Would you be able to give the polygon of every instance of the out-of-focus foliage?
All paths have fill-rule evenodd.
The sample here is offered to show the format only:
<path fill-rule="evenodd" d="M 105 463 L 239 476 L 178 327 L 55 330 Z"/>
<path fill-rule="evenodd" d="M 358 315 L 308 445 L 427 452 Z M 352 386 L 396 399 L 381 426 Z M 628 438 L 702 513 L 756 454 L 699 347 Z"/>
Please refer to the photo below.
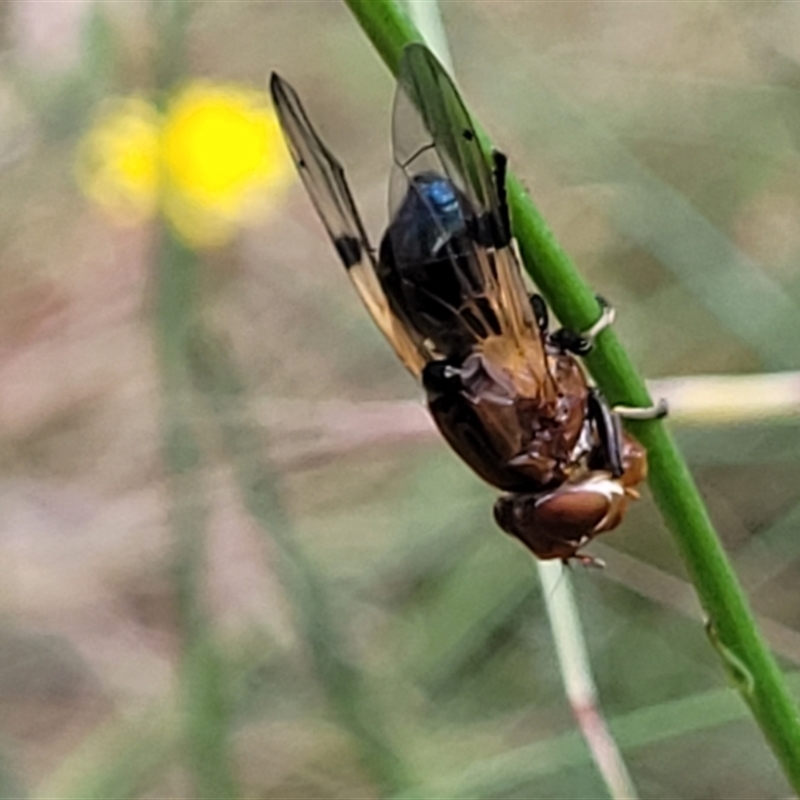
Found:
<path fill-rule="evenodd" d="M 234 359 L 247 387 L 219 414 L 199 399 L 179 411 L 198 431 L 208 529 L 201 596 L 220 659 L 234 771 L 244 797 L 368 797 L 377 794 L 367 741 L 388 741 L 407 778 L 444 796 L 583 798 L 604 795 L 562 695 L 532 564 L 489 519 L 493 495 L 434 436 L 415 401 L 419 395 L 359 305 L 302 188 L 287 192 L 290 174 L 260 157 L 276 138 L 260 94 L 273 68 L 295 84 L 332 149 L 343 161 L 375 242 L 386 220 L 391 80 L 342 5 L 335 2 L 195 2 L 184 32 L 187 89 L 158 94 L 153 62 L 160 32 L 146 3 L 13 1 L 2 5 L 0 79 L 0 469 L 0 793 L 60 797 L 187 796 L 190 791 L 182 741 L 176 575 L 162 452 L 162 397 L 152 316 L 157 226 L 145 217 L 166 213 L 191 245 L 196 229 L 225 245 L 204 255 L 195 289 L 203 318 L 224 346 L 197 336 L 190 358 L 198 385 L 216 380 L 215 361 Z M 800 16 L 796 3 L 543 3 L 481 1 L 443 4 L 459 84 L 592 284 L 617 307 L 619 333 L 648 377 L 800 367 L 795 329 L 800 305 L 800 66 Z M 573 573 L 603 704 L 643 797 L 779 797 L 787 788 L 709 648 L 669 539 L 646 497 L 603 543 L 607 571 Z M 714 516 L 786 667 L 799 663 L 797 527 L 800 478 L 797 420 L 721 429 L 700 426 L 678 430 Z M 274 180 L 272 213 L 242 228 L 263 187 Z M 176 186 L 197 204 L 191 211 L 157 179 L 167 163 Z M 119 229 L 83 191 L 137 225 Z M 308 613 L 322 597 L 325 626 Z"/>

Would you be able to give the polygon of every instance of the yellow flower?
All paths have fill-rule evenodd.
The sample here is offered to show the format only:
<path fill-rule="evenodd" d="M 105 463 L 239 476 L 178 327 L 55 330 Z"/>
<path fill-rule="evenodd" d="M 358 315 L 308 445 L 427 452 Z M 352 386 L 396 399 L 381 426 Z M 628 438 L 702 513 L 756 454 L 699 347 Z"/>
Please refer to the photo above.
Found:
<path fill-rule="evenodd" d="M 123 101 L 92 128 L 79 148 L 78 177 L 86 194 L 114 214 L 137 222 L 146 213 L 158 209 L 189 244 L 198 248 L 225 243 L 240 224 L 251 221 L 271 206 L 291 182 L 294 174 L 275 113 L 262 93 L 231 85 L 196 82 L 188 85 L 171 100 L 163 117 L 143 101 Z M 149 146 L 143 149 L 135 122 L 146 117 L 149 121 Z"/>
<path fill-rule="evenodd" d="M 94 125 L 80 143 L 76 160 L 77 181 L 87 196 L 103 208 L 119 223 L 137 223 L 151 215 L 156 207 L 158 188 L 159 116 L 153 107 L 141 98 L 113 99 L 105 104 Z"/>
<path fill-rule="evenodd" d="M 236 87 L 197 82 L 186 87 L 170 104 L 162 131 L 161 150 L 166 181 L 165 194 L 165 211 L 181 233 L 192 242 L 209 245 L 224 241 L 237 224 L 251 219 L 274 199 L 293 179 L 294 173 L 285 147 L 277 118 L 262 93 Z"/>

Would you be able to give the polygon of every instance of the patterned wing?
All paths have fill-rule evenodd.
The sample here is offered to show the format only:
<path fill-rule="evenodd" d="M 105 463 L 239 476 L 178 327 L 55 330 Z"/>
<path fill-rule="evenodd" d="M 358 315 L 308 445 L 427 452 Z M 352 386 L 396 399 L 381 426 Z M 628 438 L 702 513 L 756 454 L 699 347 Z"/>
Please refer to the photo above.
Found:
<path fill-rule="evenodd" d="M 430 357 L 418 333 L 399 320 L 391 309 L 376 273 L 376 260 L 353 199 L 341 164 L 330 152 L 314 130 L 296 93 L 288 83 L 273 72 L 270 83 L 271 93 L 289 149 L 307 191 L 350 277 L 367 309 L 406 367 L 418 378 Z"/>
<path fill-rule="evenodd" d="M 394 307 L 397 316 L 411 318 L 410 326 L 426 335 L 443 331 L 437 344 L 446 357 L 464 357 L 469 351 L 482 350 L 489 339 L 503 338 L 508 346 L 504 348 L 492 347 L 495 353 L 513 350 L 524 355 L 533 383 L 543 388 L 551 384 L 542 340 L 512 247 L 504 188 L 505 159 L 486 150 L 451 78 L 433 54 L 422 44 L 411 44 L 404 50 L 401 61 L 393 121 L 394 170 L 390 196 L 391 222 L 380 251 L 392 255 L 380 261 L 382 285 L 396 284 L 388 297 L 395 307 L 404 299 L 406 308 Z M 426 316 L 415 320 L 414 313 L 416 308 L 426 308 Z M 420 229 L 429 233 L 420 246 Z M 408 218 L 415 214 L 417 225 L 411 227 Z"/>

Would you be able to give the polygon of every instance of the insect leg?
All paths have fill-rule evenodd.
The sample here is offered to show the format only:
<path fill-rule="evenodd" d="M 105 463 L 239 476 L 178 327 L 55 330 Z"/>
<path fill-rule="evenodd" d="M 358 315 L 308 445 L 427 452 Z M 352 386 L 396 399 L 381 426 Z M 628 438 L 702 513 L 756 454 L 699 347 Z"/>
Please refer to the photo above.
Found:
<path fill-rule="evenodd" d="M 600 295 L 595 295 L 596 298 L 601 307 L 601 314 L 597 321 L 586 331 L 582 335 L 589 343 L 592 347 L 598 335 L 606 328 L 612 325 L 615 319 L 616 313 L 614 307 Z"/>
<path fill-rule="evenodd" d="M 597 430 L 606 464 L 615 478 L 622 477 L 624 470 L 622 460 L 623 436 L 620 416 L 610 408 L 598 389 L 590 388 L 588 399 L 588 413 Z"/>
<path fill-rule="evenodd" d="M 592 349 L 597 336 L 606 328 L 612 324 L 615 318 L 615 310 L 605 299 L 597 294 L 596 298 L 602 309 L 600 317 L 589 329 L 581 333 L 563 328 L 556 331 L 550 336 L 550 341 L 562 350 L 581 356 L 587 355 Z"/>
<path fill-rule="evenodd" d="M 543 298 L 539 294 L 531 293 L 529 299 L 537 324 L 542 334 L 546 336 L 548 332 L 549 322 L 549 310 Z"/>
<path fill-rule="evenodd" d="M 560 328 L 549 335 L 549 342 L 559 348 L 560 351 L 567 352 L 580 356 L 585 356 L 592 350 L 593 343 L 587 339 L 580 333 L 564 328 Z"/>
<path fill-rule="evenodd" d="M 497 150 L 492 150 L 493 168 L 493 176 L 496 188 L 498 200 L 498 210 L 501 223 L 503 226 L 504 244 L 510 242 L 511 238 L 511 233 L 510 214 L 506 189 L 507 157 L 501 152 Z"/>
<path fill-rule="evenodd" d="M 633 407 L 620 405 L 612 407 L 613 412 L 621 418 L 638 421 L 642 421 L 657 420 L 665 418 L 669 412 L 668 404 L 665 398 L 661 398 L 654 405 L 646 407 Z"/>
<path fill-rule="evenodd" d="M 421 378 L 422 385 L 430 396 L 457 394 L 462 390 L 463 386 L 460 376 L 453 363 L 448 360 L 434 360 L 426 364 L 422 371 Z"/>

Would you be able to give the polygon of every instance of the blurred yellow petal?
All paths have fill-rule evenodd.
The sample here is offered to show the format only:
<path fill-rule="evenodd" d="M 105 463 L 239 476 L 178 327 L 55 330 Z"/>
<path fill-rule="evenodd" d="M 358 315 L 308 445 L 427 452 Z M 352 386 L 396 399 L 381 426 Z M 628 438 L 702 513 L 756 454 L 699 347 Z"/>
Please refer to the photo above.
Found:
<path fill-rule="evenodd" d="M 282 136 L 277 118 L 265 94 L 231 85 L 215 85 L 205 82 L 197 82 L 186 87 L 170 103 L 162 132 L 161 145 L 165 182 L 164 212 L 188 242 L 200 247 L 219 244 L 231 235 L 237 225 L 254 219 L 277 199 L 294 178 L 294 172 Z"/>
<path fill-rule="evenodd" d="M 76 174 L 79 185 L 87 196 L 103 208 L 119 222 L 131 224 L 139 222 L 152 214 L 157 206 L 159 173 L 159 142 L 160 120 L 155 108 L 143 100 L 134 98 L 112 100 L 106 103 L 94 123 L 79 144 L 76 156 Z"/>
<path fill-rule="evenodd" d="M 174 97 L 162 117 L 151 104 L 135 97 L 108 102 L 78 147 L 76 162 L 77 179 L 85 194 L 120 222 L 137 223 L 159 210 L 188 244 L 197 247 L 219 246 L 229 239 L 240 225 L 258 218 L 278 200 L 295 175 L 276 117 L 265 94 L 237 86 L 197 82 L 188 85 Z"/>

